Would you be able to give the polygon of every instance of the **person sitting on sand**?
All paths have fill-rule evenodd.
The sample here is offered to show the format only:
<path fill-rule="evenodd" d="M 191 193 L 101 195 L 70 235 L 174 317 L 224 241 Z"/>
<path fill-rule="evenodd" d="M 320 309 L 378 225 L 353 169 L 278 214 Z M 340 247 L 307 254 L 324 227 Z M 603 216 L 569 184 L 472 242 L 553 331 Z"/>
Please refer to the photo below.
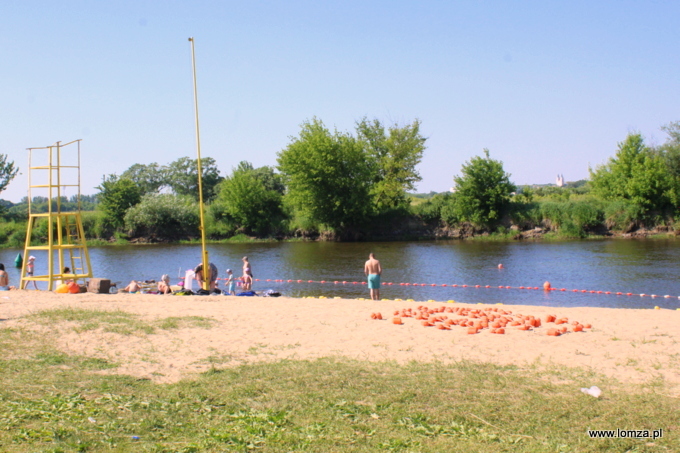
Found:
<path fill-rule="evenodd" d="M 141 287 L 138 282 L 133 280 L 128 284 L 125 288 L 121 289 L 121 292 L 135 293 L 140 291 Z"/>
<path fill-rule="evenodd" d="M 0 291 L 6 291 L 11 290 L 16 288 L 14 287 L 10 287 L 9 284 L 9 277 L 6 271 L 5 270 L 4 264 L 0 263 Z"/>
<path fill-rule="evenodd" d="M 157 285 L 157 288 L 160 294 L 169 294 L 172 292 L 170 288 L 170 278 L 168 274 L 164 274 L 161 278 Z"/>
<path fill-rule="evenodd" d="M 67 279 L 63 277 L 67 275 L 72 273 L 69 267 L 64 267 L 63 271 L 62 272 L 62 280 L 60 280 L 59 279 L 58 284 L 67 284 L 74 281 L 73 279 Z"/>
<path fill-rule="evenodd" d="M 217 283 L 218 269 L 213 263 L 209 263 L 209 274 L 210 279 L 209 286 L 209 290 L 213 290 L 216 289 Z M 205 289 L 203 285 L 204 284 L 203 271 L 203 264 L 201 263 L 194 268 L 195 278 L 197 280 L 199 285 L 199 289 Z"/>

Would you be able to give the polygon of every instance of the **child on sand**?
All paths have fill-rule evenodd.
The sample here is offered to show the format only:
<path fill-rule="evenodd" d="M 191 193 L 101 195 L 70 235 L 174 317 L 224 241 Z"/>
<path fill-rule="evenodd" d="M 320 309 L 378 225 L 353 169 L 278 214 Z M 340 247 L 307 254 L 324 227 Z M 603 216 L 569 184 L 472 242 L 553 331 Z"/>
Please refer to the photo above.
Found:
<path fill-rule="evenodd" d="M 26 273 L 27 277 L 33 277 L 34 275 L 35 258 L 34 256 L 30 256 L 27 262 L 26 267 Z M 37 284 L 35 280 L 32 281 L 32 282 L 35 289 L 38 290 Z M 27 282 L 26 286 L 27 288 L 28 284 Z"/>
<path fill-rule="evenodd" d="M 236 282 L 231 269 L 227 269 L 226 271 L 227 275 L 226 290 L 228 295 L 235 295 Z"/>

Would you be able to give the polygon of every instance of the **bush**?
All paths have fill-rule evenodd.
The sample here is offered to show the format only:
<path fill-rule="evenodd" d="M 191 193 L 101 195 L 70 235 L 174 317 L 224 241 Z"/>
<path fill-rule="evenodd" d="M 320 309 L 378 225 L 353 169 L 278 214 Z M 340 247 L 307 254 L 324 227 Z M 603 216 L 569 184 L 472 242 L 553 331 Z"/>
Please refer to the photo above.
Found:
<path fill-rule="evenodd" d="M 0 223 L 0 245 L 11 247 L 23 247 L 25 243 L 26 227 L 26 222 L 19 222 L 12 221 Z"/>
<path fill-rule="evenodd" d="M 113 229 L 108 224 L 105 213 L 101 211 L 89 211 L 87 212 L 82 212 L 81 216 L 84 232 L 86 238 L 110 238 L 113 234 Z"/>
<path fill-rule="evenodd" d="M 163 240 L 175 240 L 199 236 L 199 217 L 198 206 L 193 199 L 187 196 L 178 196 L 170 194 L 147 194 L 142 199 L 140 203 L 130 208 L 125 215 L 125 225 L 130 237 L 146 237 Z"/>
<path fill-rule="evenodd" d="M 590 202 L 571 202 L 567 204 L 567 209 L 569 213 L 570 220 L 578 227 L 585 231 L 592 230 L 603 225 L 604 217 L 604 212 L 598 204 Z"/>
<path fill-rule="evenodd" d="M 453 195 L 449 193 L 445 193 L 443 194 L 438 194 L 427 200 L 411 208 L 412 212 L 422 220 L 427 223 L 434 224 L 442 222 L 448 225 L 452 225 L 457 222 L 453 207 Z"/>
<path fill-rule="evenodd" d="M 641 221 L 644 215 L 644 210 L 640 205 L 624 200 L 616 200 L 607 204 L 604 209 L 604 223 L 608 228 L 625 232 L 629 232 L 636 228 Z"/>
<path fill-rule="evenodd" d="M 581 201 L 579 202 L 544 202 L 540 203 L 540 212 L 545 224 L 553 230 L 559 231 L 561 236 L 568 237 L 585 237 L 587 231 L 591 231 L 603 226 L 605 215 L 603 210 L 598 203 L 590 201 Z"/>
<path fill-rule="evenodd" d="M 516 225 L 523 230 L 534 228 L 542 223 L 540 203 L 530 202 L 527 203 L 523 202 L 516 202 L 514 201 L 510 203 L 509 210 L 509 217 L 512 224 Z"/>

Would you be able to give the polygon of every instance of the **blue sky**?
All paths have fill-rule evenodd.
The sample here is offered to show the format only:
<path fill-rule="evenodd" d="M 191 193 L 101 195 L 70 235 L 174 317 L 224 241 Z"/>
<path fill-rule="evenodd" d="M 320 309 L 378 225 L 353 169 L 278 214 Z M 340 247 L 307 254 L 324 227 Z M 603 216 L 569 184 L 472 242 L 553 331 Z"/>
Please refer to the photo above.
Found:
<path fill-rule="evenodd" d="M 202 154 L 215 158 L 224 176 L 242 159 L 257 165 L 276 165 L 276 155 L 298 134 L 301 122 L 316 116 L 331 128 L 349 132 L 363 116 L 401 125 L 420 118 L 428 148 L 419 169 L 423 179 L 417 191 L 447 191 L 464 162 L 488 148 L 492 158 L 500 159 L 516 184 L 553 182 L 559 172 L 569 181 L 588 178 L 588 167 L 606 162 L 629 132 L 641 132 L 652 145 L 666 140 L 660 126 L 680 119 L 679 1 L 353 1 L 113 1 L 3 1 L 0 5 L 0 150 L 24 170 L 0 196 L 16 202 L 27 193 L 27 148 L 82 139 L 82 193 L 92 194 L 104 174 L 120 173 L 134 163 L 168 163 L 181 157 L 196 155 L 189 37 L 195 37 Z"/>

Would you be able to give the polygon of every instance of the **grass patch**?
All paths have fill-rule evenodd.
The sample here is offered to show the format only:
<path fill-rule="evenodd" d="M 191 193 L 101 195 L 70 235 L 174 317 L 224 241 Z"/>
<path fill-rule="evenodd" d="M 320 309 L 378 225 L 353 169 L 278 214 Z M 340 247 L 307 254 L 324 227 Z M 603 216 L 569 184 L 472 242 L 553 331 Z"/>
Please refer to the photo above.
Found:
<path fill-rule="evenodd" d="M 138 315 L 118 310 L 109 311 L 103 310 L 91 310 L 75 308 L 58 308 L 38 312 L 26 318 L 41 324 L 54 325 L 60 322 L 69 322 L 76 323 L 72 330 L 79 332 L 101 329 L 105 332 L 117 333 L 123 335 L 146 335 L 156 333 L 157 329 L 166 330 L 184 328 L 211 328 L 217 321 L 213 319 L 199 316 L 169 317 L 150 322 L 142 320 Z"/>
<path fill-rule="evenodd" d="M 556 367 L 543 372 L 467 362 L 448 365 L 413 363 L 406 365 L 327 359 L 254 364 L 225 369 L 214 368 L 192 380 L 166 385 L 129 377 L 94 374 L 90 371 L 113 365 L 47 350 L 28 358 L 0 361 L 0 450 L 4 452 L 65 451 L 215 452 L 220 451 L 266 452 L 299 451 L 367 452 L 377 451 L 576 452 L 632 451 L 637 452 L 673 451 L 679 440 L 680 400 L 655 394 L 662 384 L 632 388 L 590 373 Z M 589 439 L 587 429 L 664 429 L 664 437 L 655 441 L 628 439 Z M 605 393 L 598 400 L 580 392 L 579 387 L 598 385 Z"/>
<path fill-rule="evenodd" d="M 196 316 L 187 316 L 183 317 L 169 317 L 156 321 L 155 325 L 159 328 L 165 330 L 185 328 L 199 328 L 208 329 L 214 326 L 217 322 L 215 319 L 211 318 Z"/>

